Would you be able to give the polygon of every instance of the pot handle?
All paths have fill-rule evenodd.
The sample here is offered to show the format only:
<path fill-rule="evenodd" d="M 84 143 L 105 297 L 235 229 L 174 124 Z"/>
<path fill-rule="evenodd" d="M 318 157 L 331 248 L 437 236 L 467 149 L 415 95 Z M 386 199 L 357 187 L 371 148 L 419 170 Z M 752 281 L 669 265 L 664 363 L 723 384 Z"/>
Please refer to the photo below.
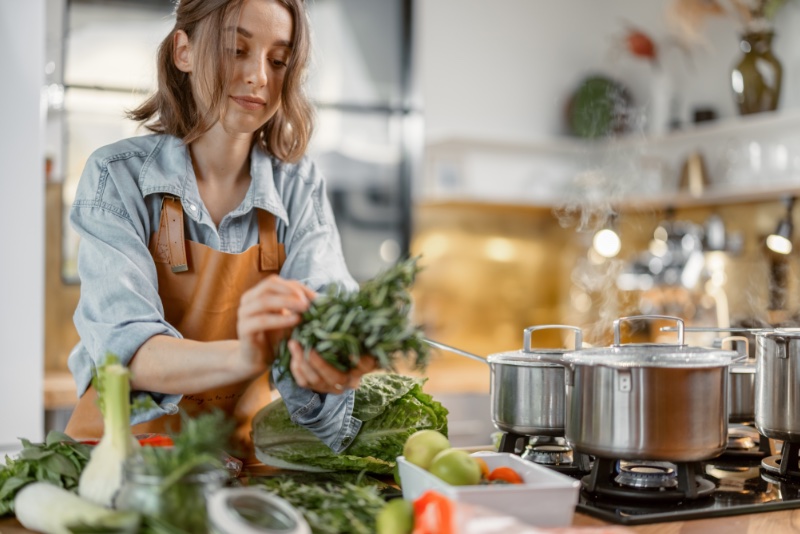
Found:
<path fill-rule="evenodd" d="M 445 344 L 425 338 L 422 338 L 424 342 L 434 347 L 457 354 L 483 363 L 489 365 L 488 361 L 480 356 Z"/>
<path fill-rule="evenodd" d="M 524 331 L 524 338 L 523 351 L 527 353 L 532 352 L 531 340 L 533 331 L 536 331 L 548 329 L 564 329 L 573 330 L 575 334 L 574 346 L 574 350 L 578 350 L 581 349 L 582 343 L 582 332 L 580 328 L 566 325 L 549 324 L 551 325 L 544 325 L 528 327 Z"/>
<path fill-rule="evenodd" d="M 720 339 L 720 348 L 724 350 L 725 343 L 738 341 L 744 342 L 744 352 L 740 354 L 735 345 L 732 343 L 732 349 L 738 353 L 737 357 L 732 359 L 732 363 L 739 363 L 745 361 L 749 359 L 749 339 L 744 336 L 728 336 Z"/>
<path fill-rule="evenodd" d="M 620 346 L 621 344 L 620 324 L 626 321 L 630 321 L 636 319 L 658 319 L 671 320 L 677 322 L 677 330 L 678 334 L 677 345 L 681 346 L 684 345 L 684 321 L 679 317 L 660 315 L 638 315 L 619 318 L 613 321 L 614 335 L 614 346 Z"/>

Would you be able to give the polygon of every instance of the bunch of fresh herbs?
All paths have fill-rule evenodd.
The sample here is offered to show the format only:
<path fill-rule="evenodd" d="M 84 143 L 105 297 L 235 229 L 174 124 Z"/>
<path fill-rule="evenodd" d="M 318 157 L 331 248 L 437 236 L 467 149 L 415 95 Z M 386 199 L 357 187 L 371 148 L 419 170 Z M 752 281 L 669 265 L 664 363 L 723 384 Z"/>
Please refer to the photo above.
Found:
<path fill-rule="evenodd" d="M 339 482 L 333 481 L 303 482 L 287 476 L 261 478 L 258 482 L 274 493 L 286 500 L 300 512 L 306 520 L 314 534 L 374 534 L 376 527 L 376 518 L 385 503 L 379 492 L 379 486 L 372 483 L 377 481 L 369 477 L 360 478 L 350 481 Z"/>
<path fill-rule="evenodd" d="M 18 491 L 30 482 L 41 481 L 53 484 L 76 493 L 81 472 L 88 462 L 91 450 L 90 446 L 76 441 L 61 432 L 50 431 L 44 443 L 32 443 L 26 439 L 20 439 L 23 449 L 16 458 L 5 457 L 5 466 L 0 466 L 0 516 L 13 512 L 13 500 Z"/>
<path fill-rule="evenodd" d="M 370 355 L 376 357 L 378 368 L 395 370 L 395 361 L 401 355 L 408 358 L 413 352 L 417 368 L 423 368 L 427 362 L 428 346 L 424 343 L 422 330 L 411 323 L 409 315 L 411 307 L 410 287 L 420 269 L 417 263 L 418 258 L 412 258 L 401 262 L 368 281 L 356 292 L 337 294 L 334 288 L 314 300 L 308 311 L 303 314 L 301 324 L 294 329 L 291 338 L 299 341 L 307 353 L 313 349 L 325 360 L 336 368 L 346 372 L 358 366 L 361 356 Z M 288 370 L 291 357 L 285 339 L 279 346 L 276 364 L 282 373 Z"/>
<path fill-rule="evenodd" d="M 158 493 L 155 500 L 159 503 L 158 510 L 140 510 L 146 513 L 145 522 L 151 531 L 164 532 L 181 532 L 198 533 L 207 531 L 207 517 L 205 505 L 206 489 L 201 481 L 204 475 L 224 469 L 223 454 L 229 443 L 235 424 L 219 409 L 190 418 L 183 414 L 181 431 L 173 438 L 173 447 L 142 447 L 139 456 L 130 468 L 139 474 L 156 477 L 159 484 L 152 490 Z"/>

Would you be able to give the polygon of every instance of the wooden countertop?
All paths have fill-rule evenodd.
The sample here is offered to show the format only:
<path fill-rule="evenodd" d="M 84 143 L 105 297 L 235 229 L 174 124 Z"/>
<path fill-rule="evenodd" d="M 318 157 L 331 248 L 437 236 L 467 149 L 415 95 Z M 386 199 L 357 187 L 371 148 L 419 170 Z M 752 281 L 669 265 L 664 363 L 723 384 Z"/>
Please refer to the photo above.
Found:
<path fill-rule="evenodd" d="M 796 509 L 716 518 L 687 521 L 672 522 L 626 527 L 631 533 L 648 534 L 763 534 L 800 533 L 800 509 Z M 12 518 L 0 519 L 0 534 L 30 534 L 30 531 L 22 527 L 16 519 Z M 573 526 L 580 527 L 595 527 L 608 526 L 613 524 L 576 512 L 573 522 Z"/>
<path fill-rule="evenodd" d="M 627 527 L 631 532 L 644 534 L 755 534 L 800 533 L 800 509 L 796 509 L 705 519 L 650 524 Z M 576 513 L 573 522 L 574 526 L 596 527 L 611 524 L 584 514 Z"/>

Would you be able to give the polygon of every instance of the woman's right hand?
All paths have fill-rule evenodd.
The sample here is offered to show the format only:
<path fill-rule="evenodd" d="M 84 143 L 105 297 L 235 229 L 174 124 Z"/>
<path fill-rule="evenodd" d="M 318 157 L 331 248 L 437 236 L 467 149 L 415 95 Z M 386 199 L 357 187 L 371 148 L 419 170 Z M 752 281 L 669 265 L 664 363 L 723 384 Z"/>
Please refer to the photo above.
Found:
<path fill-rule="evenodd" d="M 308 309 L 312 300 L 317 296 L 315 292 L 298 281 L 284 279 L 277 275 L 271 275 L 243 294 L 238 311 L 237 332 L 241 345 L 242 365 L 249 366 L 254 377 L 266 371 L 274 359 L 273 349 L 281 339 L 288 337 L 292 328 L 301 322 L 301 314 Z"/>

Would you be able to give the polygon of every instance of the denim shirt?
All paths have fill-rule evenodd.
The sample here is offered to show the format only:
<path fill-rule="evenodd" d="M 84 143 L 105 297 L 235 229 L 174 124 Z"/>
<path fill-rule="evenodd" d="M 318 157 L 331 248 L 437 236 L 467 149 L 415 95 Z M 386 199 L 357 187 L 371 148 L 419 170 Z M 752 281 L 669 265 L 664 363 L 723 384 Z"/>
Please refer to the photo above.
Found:
<path fill-rule="evenodd" d="M 227 253 L 237 254 L 258 243 L 258 207 L 276 215 L 278 239 L 285 246 L 286 260 L 279 274 L 284 278 L 298 280 L 318 292 L 333 284 L 347 292 L 359 287 L 348 272 L 342 253 L 340 239 L 325 191 L 325 182 L 318 168 L 306 157 L 296 164 L 287 164 L 254 147 L 251 154 L 251 183 L 243 202 L 215 225 L 200 196 L 188 148 L 177 138 L 167 135 L 149 135 L 126 139 L 96 150 L 87 160 L 70 213 L 70 222 L 79 235 L 78 270 L 81 281 L 81 296 L 73 319 L 81 340 L 69 355 L 68 363 L 81 397 L 88 387 L 95 367 L 110 351 L 127 365 L 141 345 L 154 335 L 183 336 L 166 320 L 158 289 L 156 268 L 147 246 L 151 235 L 158 228 L 162 198 L 166 194 L 180 197 L 185 215 L 185 238 Z M 358 431 L 362 422 L 352 418 L 353 392 L 323 395 L 301 388 L 287 378 L 275 382 L 294 421 L 310 429 L 336 452 L 344 450 Z M 181 395 L 133 391 L 133 395 L 150 395 L 158 406 L 132 418 L 132 425 L 176 412 Z"/>

